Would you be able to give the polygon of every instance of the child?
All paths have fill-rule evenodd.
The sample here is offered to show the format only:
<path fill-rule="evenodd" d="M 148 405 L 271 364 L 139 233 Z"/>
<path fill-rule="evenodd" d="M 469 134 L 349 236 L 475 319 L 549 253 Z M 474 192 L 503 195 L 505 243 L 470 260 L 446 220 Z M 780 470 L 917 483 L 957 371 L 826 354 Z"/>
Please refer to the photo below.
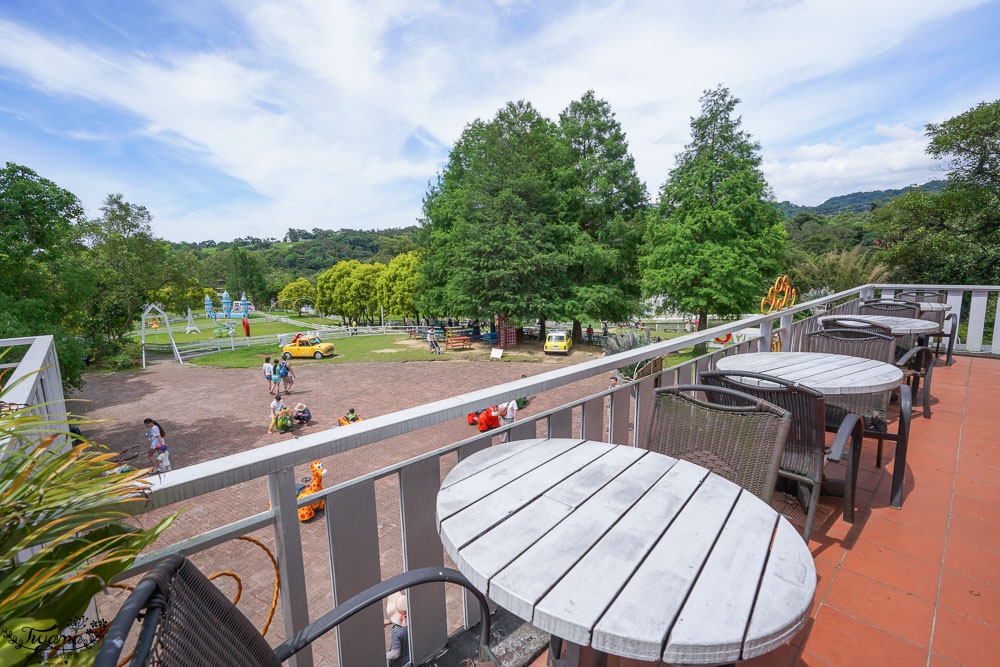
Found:
<path fill-rule="evenodd" d="M 143 422 L 146 427 L 150 429 L 146 436 L 150 441 L 150 448 L 148 452 L 149 461 L 152 469 L 151 473 L 161 473 L 171 471 L 171 466 L 167 446 L 165 439 L 165 431 L 156 421 L 150 418 L 146 418 Z"/>
<path fill-rule="evenodd" d="M 273 393 L 272 370 L 271 359 L 268 355 L 265 359 L 263 366 L 263 370 L 269 393 Z"/>
<path fill-rule="evenodd" d="M 281 412 L 285 407 L 279 393 L 272 401 L 270 405 L 270 411 L 271 417 L 268 434 L 272 434 L 277 424 L 278 418 Z"/>
<path fill-rule="evenodd" d="M 280 359 L 276 357 L 272 362 L 271 375 L 274 393 L 275 396 L 280 396 L 281 390 L 280 365 Z"/>

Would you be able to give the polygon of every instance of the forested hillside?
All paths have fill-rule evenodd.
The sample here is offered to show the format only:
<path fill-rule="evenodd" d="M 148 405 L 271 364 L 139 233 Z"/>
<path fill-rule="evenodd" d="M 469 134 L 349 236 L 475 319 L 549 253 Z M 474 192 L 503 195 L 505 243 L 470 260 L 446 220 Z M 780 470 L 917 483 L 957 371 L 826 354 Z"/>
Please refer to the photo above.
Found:
<path fill-rule="evenodd" d="M 919 186 L 908 186 L 904 188 L 861 192 L 854 192 L 849 194 L 832 197 L 821 204 L 813 207 L 797 205 L 787 201 L 780 202 L 778 206 L 784 213 L 786 217 L 790 218 L 802 212 L 811 212 L 826 215 L 834 215 L 845 212 L 856 213 L 867 212 L 872 208 L 872 204 L 878 204 L 886 202 L 909 192 L 916 190 L 932 193 L 940 192 L 947 183 L 943 180 L 933 180 Z"/>

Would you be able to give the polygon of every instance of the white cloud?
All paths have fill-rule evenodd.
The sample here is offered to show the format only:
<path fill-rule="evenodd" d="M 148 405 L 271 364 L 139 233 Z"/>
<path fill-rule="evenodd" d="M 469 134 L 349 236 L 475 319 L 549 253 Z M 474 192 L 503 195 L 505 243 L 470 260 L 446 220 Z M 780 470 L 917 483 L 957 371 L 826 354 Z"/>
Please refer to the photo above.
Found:
<path fill-rule="evenodd" d="M 889 137 L 889 141 L 855 147 L 827 144 L 797 146 L 787 151 L 765 154 L 764 170 L 779 199 L 805 205 L 817 205 L 834 194 L 845 194 L 857 189 L 868 190 L 895 188 L 911 184 L 922 184 L 935 175 L 931 170 L 931 159 L 925 154 L 926 141 L 919 130 L 902 126 L 889 127 L 880 125 L 875 128 L 876 133 Z"/>
<path fill-rule="evenodd" d="M 0 19 L 0 65 L 41 91 L 126 111 L 140 120 L 142 134 L 163 143 L 171 152 L 202 161 L 245 184 L 262 198 L 252 203 L 232 202 L 192 211 L 181 181 L 163 184 L 155 199 L 158 231 L 169 238 L 230 238 L 246 234 L 280 236 L 286 227 L 395 226 L 411 224 L 420 211 L 419 185 L 433 178 L 444 152 L 434 146 L 451 144 L 473 117 L 490 115 L 508 99 L 528 98 L 550 117 L 590 87 L 610 101 L 627 133 L 642 178 L 655 193 L 687 138 L 687 125 L 701 91 L 722 81 L 743 99 L 746 127 L 765 144 L 768 174 L 779 198 L 806 201 L 839 193 L 862 183 L 897 185 L 926 166 L 919 134 L 903 116 L 866 129 L 888 139 L 879 145 L 846 139 L 819 141 L 804 138 L 849 121 L 886 96 L 873 81 L 814 83 L 896 46 L 926 23 L 977 4 L 981 0 L 799 3 L 781 2 L 655 3 L 587 2 L 556 17 L 529 36 L 511 33 L 507 18 L 532 12 L 518 3 L 498 2 L 499 7 L 444 3 L 227 0 L 246 37 L 241 47 L 190 52 L 162 49 L 132 54 L 58 38 Z M 117 179 L 148 193 L 141 174 L 117 173 Z M 90 173 L 115 172 L 113 163 L 73 165 Z M 103 133 L 76 128 L 80 139 L 92 141 Z M 408 152 L 405 147 L 412 134 L 424 148 Z"/>

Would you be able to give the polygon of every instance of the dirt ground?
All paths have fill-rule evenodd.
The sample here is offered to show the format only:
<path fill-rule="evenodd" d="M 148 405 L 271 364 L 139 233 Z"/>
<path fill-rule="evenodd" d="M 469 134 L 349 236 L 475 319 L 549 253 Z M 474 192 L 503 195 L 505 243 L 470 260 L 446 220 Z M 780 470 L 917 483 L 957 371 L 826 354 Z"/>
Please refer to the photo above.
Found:
<path fill-rule="evenodd" d="M 287 435 L 267 435 L 269 396 L 260 369 L 224 369 L 160 362 L 143 371 L 92 375 L 69 409 L 99 422 L 85 426 L 86 435 L 116 451 L 138 446 L 139 465 L 146 466 L 143 418 L 154 418 L 164 427 L 174 469 L 334 427 L 351 406 L 363 417 L 376 416 L 547 371 L 588 357 L 582 356 L 560 362 L 396 362 L 299 365 L 295 370 L 298 378 L 286 403 L 305 402 L 312 411 L 314 422 Z M 463 418 L 326 458 L 325 486 L 331 486 L 474 435 L 476 431 Z M 258 479 L 187 501 L 181 515 L 156 544 L 158 548 L 267 509 L 266 480 Z M 269 560 L 255 544 L 233 540 L 193 556 L 194 561 L 206 574 L 224 570 L 234 570 L 243 581 L 243 596 L 238 606 L 258 627 L 264 624 L 273 594 L 274 575 Z M 301 524 L 311 620 L 332 608 L 331 577 L 325 523 L 322 519 Z M 401 573 L 403 564 L 397 478 L 393 475 L 376 483 L 382 578 Z M 599 375 L 533 398 L 519 416 L 535 414 L 607 388 L 607 378 Z M 331 633 L 314 644 L 317 665 L 336 665 L 335 639 Z M 461 626 L 461 598 L 456 590 L 448 590 L 448 626 L 454 630 Z M 111 618 L 127 592 L 113 591 L 97 601 L 102 615 Z M 267 638 L 275 645 L 284 639 L 280 602 Z M 142 525 L 150 525 L 181 506 L 159 509 L 137 518 Z M 264 529 L 251 535 L 273 549 L 271 529 Z M 454 454 L 442 458 L 442 478 L 456 463 Z M 227 577 L 216 581 L 227 594 L 236 590 Z M 296 471 L 299 478 L 309 475 L 307 465 Z"/>

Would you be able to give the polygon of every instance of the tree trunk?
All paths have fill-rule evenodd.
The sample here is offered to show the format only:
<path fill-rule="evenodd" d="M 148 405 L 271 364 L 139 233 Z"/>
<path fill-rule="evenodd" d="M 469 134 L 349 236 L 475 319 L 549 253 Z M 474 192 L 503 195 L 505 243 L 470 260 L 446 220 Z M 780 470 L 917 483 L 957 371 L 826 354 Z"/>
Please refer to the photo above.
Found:
<path fill-rule="evenodd" d="M 708 313 L 704 310 L 698 310 L 698 324 L 697 331 L 702 331 L 708 329 Z M 706 353 L 707 349 L 707 342 L 696 343 L 694 350 L 697 355 L 702 355 Z"/>
<path fill-rule="evenodd" d="M 582 340 L 582 326 L 580 320 L 574 320 L 572 327 L 572 339 L 574 345 L 579 344 Z"/>
<path fill-rule="evenodd" d="M 539 318 L 540 319 L 539 332 L 539 340 L 544 343 L 546 336 L 546 318 L 544 315 Z"/>

